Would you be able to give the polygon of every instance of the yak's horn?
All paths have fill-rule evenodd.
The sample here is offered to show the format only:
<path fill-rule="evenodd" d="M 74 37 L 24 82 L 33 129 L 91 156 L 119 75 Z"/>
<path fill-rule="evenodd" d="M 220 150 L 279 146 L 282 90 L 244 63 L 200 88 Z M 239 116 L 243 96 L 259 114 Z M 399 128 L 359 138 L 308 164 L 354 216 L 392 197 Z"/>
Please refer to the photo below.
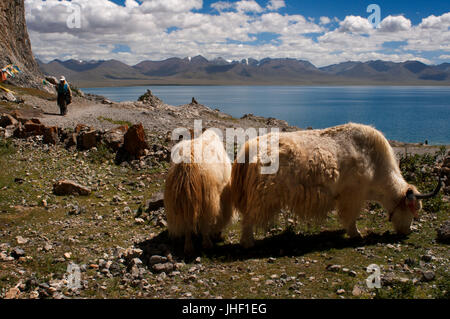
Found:
<path fill-rule="evenodd" d="M 422 199 L 428 199 L 436 196 L 439 192 L 442 186 L 442 174 L 440 174 L 439 177 L 438 185 L 437 186 L 433 192 L 426 194 L 414 194 L 416 198 L 417 199 L 421 200 Z"/>

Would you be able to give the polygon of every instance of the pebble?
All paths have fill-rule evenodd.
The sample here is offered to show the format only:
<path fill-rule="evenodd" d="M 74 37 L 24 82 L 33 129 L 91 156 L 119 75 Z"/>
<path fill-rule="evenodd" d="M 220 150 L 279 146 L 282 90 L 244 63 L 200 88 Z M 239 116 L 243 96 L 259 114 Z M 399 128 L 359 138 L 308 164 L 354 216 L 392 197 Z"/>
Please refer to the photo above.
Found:
<path fill-rule="evenodd" d="M 325 268 L 329 271 L 335 272 L 339 272 L 341 270 L 342 266 L 340 265 L 330 265 Z"/>
<path fill-rule="evenodd" d="M 432 281 L 435 279 L 435 272 L 433 271 L 424 271 L 422 275 L 423 275 L 423 280 L 427 282 Z"/>
<path fill-rule="evenodd" d="M 135 218 L 135 224 L 140 225 L 144 224 L 145 222 L 145 220 L 141 218 Z"/>
<path fill-rule="evenodd" d="M 155 272 L 159 273 L 163 272 L 168 273 L 172 272 L 174 268 L 174 265 L 171 263 L 162 263 L 164 264 L 159 263 L 161 264 L 156 264 L 152 266 L 152 268 Z"/>
<path fill-rule="evenodd" d="M 361 287 L 360 289 L 359 287 L 355 285 L 352 291 L 352 295 L 354 296 L 358 296 L 357 297 L 361 295 L 362 293 Z"/>
<path fill-rule="evenodd" d="M 156 255 L 152 255 L 149 260 L 149 264 L 153 266 L 153 265 L 167 262 L 167 258 L 162 256 Z"/>
<path fill-rule="evenodd" d="M 24 244 L 28 243 L 29 240 L 28 239 L 21 236 L 17 236 L 16 239 L 17 243 L 20 244 Z"/>
<path fill-rule="evenodd" d="M 14 248 L 11 253 L 12 254 L 10 255 L 16 259 L 20 258 L 21 257 L 25 256 L 25 251 L 22 249 L 18 248 Z"/>

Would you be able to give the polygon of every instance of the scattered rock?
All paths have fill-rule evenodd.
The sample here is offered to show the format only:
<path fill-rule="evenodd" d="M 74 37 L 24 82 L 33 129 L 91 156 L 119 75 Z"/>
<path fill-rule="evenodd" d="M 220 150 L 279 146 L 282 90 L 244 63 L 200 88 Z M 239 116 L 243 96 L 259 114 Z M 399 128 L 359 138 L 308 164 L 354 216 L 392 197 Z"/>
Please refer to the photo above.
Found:
<path fill-rule="evenodd" d="M 433 271 L 424 271 L 422 274 L 422 280 L 428 282 L 433 281 L 435 278 L 435 272 Z"/>
<path fill-rule="evenodd" d="M 111 148 L 114 151 L 116 151 L 123 145 L 124 141 L 124 136 L 128 129 L 128 125 L 123 125 L 110 130 L 106 132 L 103 136 L 103 140 L 107 146 Z"/>
<path fill-rule="evenodd" d="M 25 251 L 19 248 L 14 248 L 11 253 L 11 256 L 16 259 L 20 259 L 18 258 L 23 257 L 25 256 Z"/>
<path fill-rule="evenodd" d="M 166 262 L 167 262 L 167 258 L 162 256 L 156 255 L 152 255 L 149 260 L 149 264 L 153 266 L 153 265 L 158 264 L 162 264 Z"/>
<path fill-rule="evenodd" d="M 18 121 L 12 116 L 8 114 L 2 114 L 0 118 L 0 127 L 6 128 L 6 127 L 11 125 L 15 126 L 18 125 Z"/>
<path fill-rule="evenodd" d="M 54 126 L 50 127 L 45 127 L 44 132 L 43 143 L 47 144 L 51 144 L 53 145 L 57 144 L 58 140 L 59 140 L 58 135 L 58 128 Z"/>
<path fill-rule="evenodd" d="M 97 146 L 98 140 L 98 135 L 96 130 L 90 130 L 88 131 L 81 131 L 77 137 L 77 147 L 82 150 L 88 150 L 92 148 Z"/>
<path fill-rule="evenodd" d="M 174 268 L 174 265 L 171 263 L 167 262 L 162 264 L 161 263 L 153 265 L 152 268 L 156 273 L 158 273 L 165 272 L 166 274 L 172 272 Z"/>
<path fill-rule="evenodd" d="M 442 243 L 449 244 L 450 242 L 450 220 L 447 220 L 437 231 L 437 240 Z"/>
<path fill-rule="evenodd" d="M 20 292 L 19 288 L 15 287 L 9 289 L 7 293 L 5 295 L 5 299 L 16 299 L 20 296 Z"/>
<path fill-rule="evenodd" d="M 147 143 L 145 139 L 145 132 L 142 124 L 138 124 L 132 126 L 127 132 L 124 137 L 124 142 L 123 147 L 126 152 L 130 155 L 136 158 L 140 158 L 145 154 L 144 150 L 149 148 Z"/>
<path fill-rule="evenodd" d="M 345 289 L 338 289 L 336 293 L 339 295 L 341 295 L 345 293 L 346 292 Z"/>
<path fill-rule="evenodd" d="M 325 268 L 329 271 L 334 272 L 339 272 L 341 270 L 342 266 L 340 265 L 329 265 Z"/>
<path fill-rule="evenodd" d="M 20 244 L 24 244 L 28 243 L 29 240 L 28 239 L 21 236 L 17 236 L 16 239 L 17 243 Z"/>
<path fill-rule="evenodd" d="M 357 297 L 360 296 L 361 296 L 362 292 L 361 288 L 360 288 L 356 285 L 355 285 L 352 291 L 352 295 Z"/>
<path fill-rule="evenodd" d="M 53 185 L 53 190 L 54 194 L 59 196 L 76 195 L 87 196 L 91 194 L 91 190 L 88 188 L 80 185 L 72 181 L 68 180 L 61 180 L 59 181 Z"/>
<path fill-rule="evenodd" d="M 154 193 L 146 205 L 147 209 L 147 212 L 157 211 L 159 209 L 163 207 L 164 207 L 164 194 L 161 192 L 156 192 L 158 193 Z"/>

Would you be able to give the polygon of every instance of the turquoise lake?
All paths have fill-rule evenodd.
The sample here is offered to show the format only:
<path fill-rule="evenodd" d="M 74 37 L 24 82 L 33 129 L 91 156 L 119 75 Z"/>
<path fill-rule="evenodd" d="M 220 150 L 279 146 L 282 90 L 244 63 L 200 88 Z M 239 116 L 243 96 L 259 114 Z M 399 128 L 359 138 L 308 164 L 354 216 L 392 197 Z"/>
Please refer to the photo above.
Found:
<path fill-rule="evenodd" d="M 104 96 L 114 101 L 134 101 L 149 89 L 166 103 L 172 105 L 189 104 L 193 96 L 200 103 L 239 118 L 248 113 L 261 116 L 282 119 L 301 128 L 325 128 L 349 122 L 363 123 L 372 125 L 383 132 L 387 138 L 407 142 L 422 142 L 426 140 L 431 144 L 450 144 L 450 87 L 347 86 L 343 87 L 287 86 L 141 86 L 137 87 L 123 87 L 91 88 L 81 89 L 85 92 Z"/>

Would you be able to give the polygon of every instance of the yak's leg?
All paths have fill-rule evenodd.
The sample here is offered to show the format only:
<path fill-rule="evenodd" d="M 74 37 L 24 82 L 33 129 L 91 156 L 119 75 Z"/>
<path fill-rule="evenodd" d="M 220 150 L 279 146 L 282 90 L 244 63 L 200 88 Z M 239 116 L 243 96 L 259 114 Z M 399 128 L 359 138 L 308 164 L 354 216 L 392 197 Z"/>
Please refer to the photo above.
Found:
<path fill-rule="evenodd" d="M 341 221 L 346 231 L 350 238 L 357 238 L 362 237 L 356 225 L 356 221 L 360 213 L 363 206 L 363 202 L 353 198 L 354 199 L 348 198 L 348 200 L 342 201 L 342 197 L 338 204 L 338 213 Z"/>
<path fill-rule="evenodd" d="M 211 240 L 211 237 L 209 233 L 205 233 L 207 234 L 202 234 L 202 245 L 203 249 L 208 250 L 209 250 L 213 248 L 213 244 Z"/>
<path fill-rule="evenodd" d="M 242 230 L 240 243 L 245 249 L 250 248 L 254 246 L 253 225 L 253 224 L 245 215 L 242 221 Z"/>
<path fill-rule="evenodd" d="M 192 234 L 191 232 L 187 232 L 186 231 L 185 236 L 184 253 L 187 255 L 193 255 L 194 253 L 194 248 L 192 238 Z"/>

